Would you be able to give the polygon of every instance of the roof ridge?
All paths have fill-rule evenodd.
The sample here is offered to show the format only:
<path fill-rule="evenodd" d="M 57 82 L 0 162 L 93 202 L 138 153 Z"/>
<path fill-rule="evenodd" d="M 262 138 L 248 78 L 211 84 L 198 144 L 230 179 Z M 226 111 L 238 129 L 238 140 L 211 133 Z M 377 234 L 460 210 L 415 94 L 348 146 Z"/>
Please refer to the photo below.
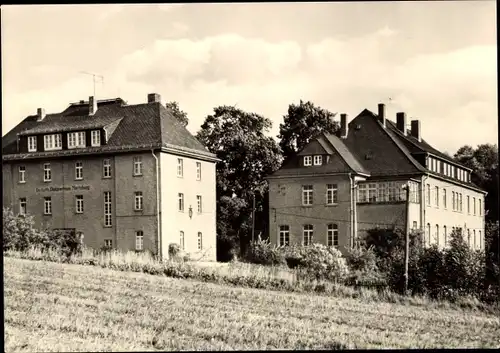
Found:
<path fill-rule="evenodd" d="M 324 134 L 329 143 L 335 151 L 339 154 L 342 159 L 353 172 L 357 173 L 361 172 L 356 170 L 357 168 L 350 164 L 348 160 L 343 156 L 342 152 L 337 149 L 334 145 L 330 139 L 330 137 L 331 137 L 338 140 L 340 144 L 342 144 L 345 148 L 348 153 L 352 156 L 359 165 L 362 173 L 367 172 L 365 173 L 370 174 L 370 171 L 366 170 L 362 163 L 361 164 L 357 158 L 356 158 L 355 154 L 353 154 L 341 139 L 333 134 L 328 134 L 328 136 L 325 132 Z"/>

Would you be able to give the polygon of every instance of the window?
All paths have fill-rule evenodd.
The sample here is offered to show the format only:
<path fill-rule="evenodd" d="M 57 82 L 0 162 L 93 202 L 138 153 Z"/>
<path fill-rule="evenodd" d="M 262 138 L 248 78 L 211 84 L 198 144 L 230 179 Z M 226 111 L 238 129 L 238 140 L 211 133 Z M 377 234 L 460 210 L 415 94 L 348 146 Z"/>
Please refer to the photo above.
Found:
<path fill-rule="evenodd" d="M 368 197 L 367 190 L 367 184 L 359 184 L 358 187 L 358 202 L 367 202 L 368 200 L 367 195 Z"/>
<path fill-rule="evenodd" d="M 75 179 L 78 180 L 82 180 L 83 178 L 83 163 L 79 161 L 75 163 Z"/>
<path fill-rule="evenodd" d="M 336 224 L 328 224 L 327 229 L 327 246 L 338 246 L 338 225 Z"/>
<path fill-rule="evenodd" d="M 434 197 L 435 201 L 435 206 L 438 207 L 439 207 L 439 188 L 437 185 L 435 188 L 435 193 Z"/>
<path fill-rule="evenodd" d="M 19 166 L 19 183 L 23 183 L 27 182 L 25 181 L 25 177 L 26 167 L 24 166 Z"/>
<path fill-rule="evenodd" d="M 328 184 L 327 186 L 327 190 L 326 199 L 327 205 L 333 205 L 338 203 L 337 194 L 338 189 L 337 188 L 337 184 Z"/>
<path fill-rule="evenodd" d="M 482 203 L 480 199 L 478 199 L 478 203 L 479 215 L 482 216 Z"/>
<path fill-rule="evenodd" d="M 201 214 L 202 212 L 202 196 L 200 195 L 198 195 L 196 196 L 197 200 L 197 210 L 198 214 Z"/>
<path fill-rule="evenodd" d="M 391 182 L 363 183 L 358 185 L 358 198 L 357 202 L 363 203 L 368 202 L 397 202 L 406 200 L 406 193 L 402 186 L 407 182 L 399 181 L 394 181 Z M 419 195 L 417 191 L 417 183 L 410 183 L 410 190 L 414 190 L 410 192 L 411 201 L 415 202 L 419 202 Z"/>
<path fill-rule="evenodd" d="M 180 246 L 183 251 L 185 248 L 185 242 L 184 235 L 184 231 L 180 231 Z"/>
<path fill-rule="evenodd" d="M 80 240 L 80 243 L 83 244 L 84 244 L 84 233 L 82 232 L 77 232 L 77 235 Z"/>
<path fill-rule="evenodd" d="M 369 183 L 367 184 L 368 202 L 376 202 L 377 200 L 377 184 L 375 183 Z M 390 195 L 389 198 L 390 200 Z"/>
<path fill-rule="evenodd" d="M 110 249 L 112 248 L 112 239 L 106 239 L 105 238 L 104 243 L 105 248 Z"/>
<path fill-rule="evenodd" d="M 455 211 L 456 209 L 455 193 L 456 192 L 452 192 L 452 210 Z"/>
<path fill-rule="evenodd" d="M 139 211 L 143 209 L 143 193 L 140 191 L 134 193 L 134 210 Z"/>
<path fill-rule="evenodd" d="M 44 214 L 47 215 L 51 215 L 52 213 L 52 208 L 51 197 L 44 197 Z"/>
<path fill-rule="evenodd" d="M 44 166 L 44 182 L 51 181 L 51 172 L 50 163 L 45 163 Z"/>
<path fill-rule="evenodd" d="M 467 196 L 467 213 L 470 214 L 470 196 Z"/>
<path fill-rule="evenodd" d="M 446 246 L 448 245 L 447 232 L 447 228 L 445 224 L 443 227 L 444 243 L 444 245 Z"/>
<path fill-rule="evenodd" d="M 313 203 L 313 186 L 311 185 L 303 185 L 302 188 L 302 205 L 312 205 Z"/>
<path fill-rule="evenodd" d="M 441 164 L 442 162 L 438 160 L 437 163 L 437 170 L 435 170 L 439 173 L 441 173 Z"/>
<path fill-rule="evenodd" d="M 144 248 L 144 240 L 143 231 L 141 230 L 139 230 L 135 232 L 135 245 L 136 251 L 142 251 Z"/>
<path fill-rule="evenodd" d="M 54 134 L 50 135 L 45 135 L 44 138 L 44 147 L 45 151 L 54 150 L 58 150 L 62 149 L 62 145 L 61 134 Z"/>
<path fill-rule="evenodd" d="M 446 210 L 447 206 L 447 200 L 446 189 L 443 188 L 443 206 Z"/>
<path fill-rule="evenodd" d="M 19 213 L 19 214 L 24 215 L 28 214 L 27 213 L 27 203 L 26 198 L 20 198 L 19 201 L 20 206 Z"/>
<path fill-rule="evenodd" d="M 427 184 L 427 205 L 430 206 L 430 199 L 431 195 L 430 186 L 431 185 Z"/>
<path fill-rule="evenodd" d="M 70 132 L 72 133 L 68 133 L 68 149 L 79 148 L 81 148 L 86 147 L 85 134 L 85 132 Z M 93 135 L 92 133 L 92 137 L 93 139 Z"/>
<path fill-rule="evenodd" d="M 281 246 L 286 246 L 290 245 L 290 230 L 288 225 L 282 225 L 280 226 L 279 227 L 279 232 L 278 245 Z"/>
<path fill-rule="evenodd" d="M 461 192 L 459 195 L 459 211 L 462 212 L 463 210 L 463 201 L 462 203 L 463 199 L 462 196 L 463 196 Z"/>
<path fill-rule="evenodd" d="M 439 226 L 440 225 L 436 224 L 435 229 L 435 236 L 437 245 L 439 246 Z"/>
<path fill-rule="evenodd" d="M 314 164 L 315 166 L 322 165 L 322 156 L 320 155 L 315 155 L 314 158 Z"/>
<path fill-rule="evenodd" d="M 431 243 L 431 233 L 430 224 L 428 223 L 427 222 L 426 233 L 428 241 L 428 244 L 426 245 L 430 245 Z"/>
<path fill-rule="evenodd" d="M 417 222 L 415 221 L 413 221 L 413 230 L 417 230 Z"/>
<path fill-rule="evenodd" d="M 198 232 L 198 236 L 197 240 L 198 250 L 202 250 L 202 232 Z"/>
<path fill-rule="evenodd" d="M 482 249 L 482 243 L 481 230 L 478 231 L 479 240 L 478 238 L 478 243 L 479 249 Z"/>
<path fill-rule="evenodd" d="M 138 176 L 142 175 L 142 158 L 141 156 L 137 156 L 133 158 L 133 174 L 134 176 Z"/>
<path fill-rule="evenodd" d="M 477 198 L 473 197 L 473 214 L 476 215 L 476 199 Z"/>
<path fill-rule="evenodd" d="M 105 227 L 111 227 L 112 225 L 112 217 L 111 213 L 112 211 L 111 196 L 111 192 L 107 191 L 105 192 L 104 193 L 104 223 Z"/>
<path fill-rule="evenodd" d="M 177 170 L 177 176 L 179 177 L 183 177 L 183 159 L 179 158 L 178 157 Z"/>
<path fill-rule="evenodd" d="M 303 244 L 304 246 L 308 246 L 312 244 L 313 236 L 313 225 L 308 224 L 303 226 Z"/>
<path fill-rule="evenodd" d="M 474 248 L 476 248 L 476 231 L 474 228 L 473 232 L 473 236 Z M 470 243 L 469 246 L 471 245 Z"/>
<path fill-rule="evenodd" d="M 202 163 L 198 162 L 196 164 L 196 174 L 197 172 L 196 176 L 197 180 L 201 180 L 201 164 Z"/>
<path fill-rule="evenodd" d="M 37 148 L 37 137 L 35 136 L 29 136 L 28 139 L 28 152 L 36 152 Z"/>
<path fill-rule="evenodd" d="M 311 166 L 312 164 L 312 156 L 304 156 L 304 166 Z"/>
<path fill-rule="evenodd" d="M 80 214 L 84 212 L 84 206 L 83 199 L 83 195 L 76 195 L 75 198 L 76 213 Z"/>
<path fill-rule="evenodd" d="M 180 212 L 184 212 L 184 194 L 182 193 L 178 193 L 178 209 Z"/>
<path fill-rule="evenodd" d="M 100 146 L 101 142 L 101 134 L 99 130 L 95 130 L 91 132 L 91 146 Z"/>
<path fill-rule="evenodd" d="M 110 178 L 111 176 L 111 160 L 109 159 L 104 159 L 103 162 L 103 178 Z"/>

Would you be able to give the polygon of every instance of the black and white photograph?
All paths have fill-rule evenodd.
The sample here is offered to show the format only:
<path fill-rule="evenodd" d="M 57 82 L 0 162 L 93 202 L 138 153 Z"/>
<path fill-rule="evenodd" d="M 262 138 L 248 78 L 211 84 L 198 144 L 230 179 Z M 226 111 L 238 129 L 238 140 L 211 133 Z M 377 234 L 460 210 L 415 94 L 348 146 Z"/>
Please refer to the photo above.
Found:
<path fill-rule="evenodd" d="M 500 257 L 498 148 L 497 1 L 398 1 L 43 4 L 1 5 L 1 27 L 4 352 L 77 352 L 414 349 L 500 349 Z"/>

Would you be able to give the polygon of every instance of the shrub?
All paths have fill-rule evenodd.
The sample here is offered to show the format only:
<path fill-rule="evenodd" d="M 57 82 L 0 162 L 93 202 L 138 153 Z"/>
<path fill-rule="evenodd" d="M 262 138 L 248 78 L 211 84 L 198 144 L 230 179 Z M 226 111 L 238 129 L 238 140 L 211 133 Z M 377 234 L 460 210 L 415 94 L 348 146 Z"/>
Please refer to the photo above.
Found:
<path fill-rule="evenodd" d="M 37 230 L 34 225 L 34 220 L 32 216 L 16 214 L 9 208 L 3 208 L 3 247 L 4 251 L 11 250 L 15 250 L 22 251 L 26 250 L 31 246 L 37 245 L 45 247 L 48 245 L 48 240 L 45 234 Z"/>
<path fill-rule="evenodd" d="M 348 269 L 345 260 L 339 250 L 333 247 L 328 247 L 321 244 L 313 244 L 313 245 L 300 248 L 301 255 L 300 266 L 300 270 L 309 280 L 328 280 L 333 281 L 342 280 L 348 275 Z"/>
<path fill-rule="evenodd" d="M 350 271 L 377 271 L 377 258 L 373 250 L 373 246 L 366 248 L 363 246 L 359 245 L 354 247 L 346 249 L 346 254 L 345 259 Z"/>
<path fill-rule="evenodd" d="M 259 264 L 264 265 L 274 265 L 279 266 L 286 265 L 286 262 L 284 252 L 282 249 L 270 243 L 269 240 L 261 240 L 259 237 L 259 240 L 251 244 L 248 248 L 243 259 L 251 263 Z"/>

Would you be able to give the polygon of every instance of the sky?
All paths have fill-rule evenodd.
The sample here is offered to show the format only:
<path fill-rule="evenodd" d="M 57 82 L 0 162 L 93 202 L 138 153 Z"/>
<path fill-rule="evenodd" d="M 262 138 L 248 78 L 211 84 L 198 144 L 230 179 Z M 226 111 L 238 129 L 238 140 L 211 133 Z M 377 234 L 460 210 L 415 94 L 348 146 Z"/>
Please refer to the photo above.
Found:
<path fill-rule="evenodd" d="M 262 3 L 114 5 L 26 5 L 1 7 L 2 91 L 2 136 L 27 116 L 35 114 L 39 106 L 49 113 L 61 112 L 72 102 L 84 100 L 93 95 L 93 76 L 81 72 L 94 73 L 105 77 L 102 83 L 97 77 L 95 87 L 97 99 L 122 97 L 130 104 L 146 103 L 148 93 L 160 93 L 163 103 L 176 100 L 190 119 L 188 130 L 195 134 L 206 117 L 219 105 L 235 105 L 243 110 L 263 115 L 274 123 L 269 135 L 276 137 L 289 104 L 309 101 L 334 113 L 347 113 L 350 120 L 366 108 L 376 113 L 378 103 L 386 103 L 388 118 L 395 121 L 397 112 L 406 112 L 409 119 L 420 119 L 423 139 L 440 150 L 453 154 L 464 144 L 498 143 L 496 1 L 421 2 Z"/>

